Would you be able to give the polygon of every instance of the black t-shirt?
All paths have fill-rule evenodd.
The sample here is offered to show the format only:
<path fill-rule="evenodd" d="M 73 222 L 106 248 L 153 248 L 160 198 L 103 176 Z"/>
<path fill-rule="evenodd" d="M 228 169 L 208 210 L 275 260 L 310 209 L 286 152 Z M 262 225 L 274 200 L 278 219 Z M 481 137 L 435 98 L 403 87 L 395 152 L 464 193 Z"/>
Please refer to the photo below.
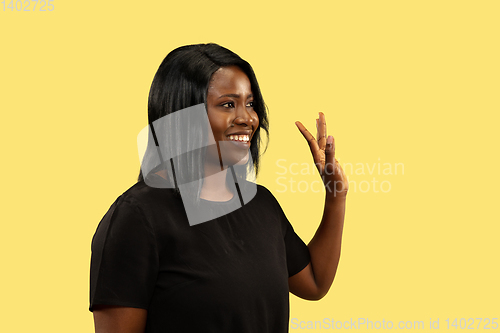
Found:
<path fill-rule="evenodd" d="M 253 199 L 241 208 L 213 220 L 190 226 L 181 199 L 173 189 L 152 188 L 142 181 L 137 183 L 119 197 L 112 205 L 101 221 L 93 238 L 90 277 L 90 312 L 96 304 L 116 305 L 148 309 L 146 332 L 202 332 L 275 333 L 288 332 L 289 308 L 288 277 L 300 272 L 310 261 L 308 248 L 294 231 L 274 196 L 263 186 L 257 184 L 257 193 Z"/>

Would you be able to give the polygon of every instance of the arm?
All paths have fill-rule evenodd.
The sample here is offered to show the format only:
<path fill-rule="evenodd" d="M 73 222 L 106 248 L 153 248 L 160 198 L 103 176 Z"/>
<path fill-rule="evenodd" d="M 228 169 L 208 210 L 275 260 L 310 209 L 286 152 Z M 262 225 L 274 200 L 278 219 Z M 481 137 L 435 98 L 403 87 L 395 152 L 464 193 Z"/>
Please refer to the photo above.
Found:
<path fill-rule="evenodd" d="M 299 122 L 295 123 L 308 142 L 316 165 L 325 185 L 326 193 L 324 211 L 322 220 L 313 238 L 308 246 L 312 261 L 300 272 L 289 278 L 289 288 L 292 293 L 299 297 L 310 300 L 318 300 L 325 296 L 334 280 L 340 258 L 342 234 L 344 222 L 345 206 L 348 187 L 347 177 L 335 157 L 335 148 L 333 136 L 326 136 L 326 123 L 325 117 L 321 112 L 317 124 L 317 139 Z"/>
<path fill-rule="evenodd" d="M 139 204 L 133 197 L 120 196 L 110 208 L 101 221 L 92 240 L 91 246 L 92 250 L 90 270 L 90 289 L 89 310 L 93 312 L 96 333 L 144 333 L 146 324 L 147 310 L 153 295 L 157 279 L 159 263 L 155 233 L 152 225 L 142 213 Z"/>
<path fill-rule="evenodd" d="M 96 333 L 144 333 L 146 324 L 147 310 L 144 309 L 109 305 L 95 305 L 93 311 L 95 330 Z"/>

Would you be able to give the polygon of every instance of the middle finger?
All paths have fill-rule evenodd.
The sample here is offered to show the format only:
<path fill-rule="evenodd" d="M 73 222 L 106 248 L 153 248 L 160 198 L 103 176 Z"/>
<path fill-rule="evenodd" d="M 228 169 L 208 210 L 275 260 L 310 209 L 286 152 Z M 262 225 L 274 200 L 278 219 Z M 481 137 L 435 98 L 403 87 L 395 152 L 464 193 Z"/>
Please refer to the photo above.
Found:
<path fill-rule="evenodd" d="M 319 149 L 320 149 L 325 151 L 327 138 L 326 137 L 326 120 L 325 115 L 321 112 L 319 113 L 318 130 L 318 139 L 317 137 Z"/>

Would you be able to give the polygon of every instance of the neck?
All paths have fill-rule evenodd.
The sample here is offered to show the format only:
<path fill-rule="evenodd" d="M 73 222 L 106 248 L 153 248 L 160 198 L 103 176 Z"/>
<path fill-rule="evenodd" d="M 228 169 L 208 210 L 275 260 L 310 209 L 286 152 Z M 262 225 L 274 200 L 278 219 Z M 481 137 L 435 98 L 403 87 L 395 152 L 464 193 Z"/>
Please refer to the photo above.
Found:
<path fill-rule="evenodd" d="M 226 180 L 228 169 L 226 165 L 222 171 L 220 165 L 214 165 L 209 163 L 205 163 L 204 170 L 205 175 L 200 195 L 200 198 L 211 201 L 227 201 L 231 199 L 234 195 L 228 187 Z"/>

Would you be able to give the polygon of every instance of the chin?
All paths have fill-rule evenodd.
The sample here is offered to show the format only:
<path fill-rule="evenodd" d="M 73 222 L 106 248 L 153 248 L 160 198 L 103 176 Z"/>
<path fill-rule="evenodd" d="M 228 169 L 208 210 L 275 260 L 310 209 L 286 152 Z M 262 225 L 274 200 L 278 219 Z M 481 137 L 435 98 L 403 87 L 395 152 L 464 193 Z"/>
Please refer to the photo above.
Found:
<path fill-rule="evenodd" d="M 249 158 L 249 152 L 247 151 L 244 156 L 242 153 L 236 154 L 232 154 L 231 158 L 224 161 L 224 164 L 228 166 L 237 166 L 244 165 L 248 162 Z"/>
<path fill-rule="evenodd" d="M 221 142 L 221 153 L 222 163 L 229 166 L 234 165 L 245 165 L 249 161 L 250 157 L 250 152 L 249 148 L 243 149 L 240 147 L 235 147 L 233 143 L 229 142 Z"/>
<path fill-rule="evenodd" d="M 247 163 L 249 159 L 249 152 L 247 151 L 246 155 L 236 163 L 233 165 L 243 165 Z"/>

